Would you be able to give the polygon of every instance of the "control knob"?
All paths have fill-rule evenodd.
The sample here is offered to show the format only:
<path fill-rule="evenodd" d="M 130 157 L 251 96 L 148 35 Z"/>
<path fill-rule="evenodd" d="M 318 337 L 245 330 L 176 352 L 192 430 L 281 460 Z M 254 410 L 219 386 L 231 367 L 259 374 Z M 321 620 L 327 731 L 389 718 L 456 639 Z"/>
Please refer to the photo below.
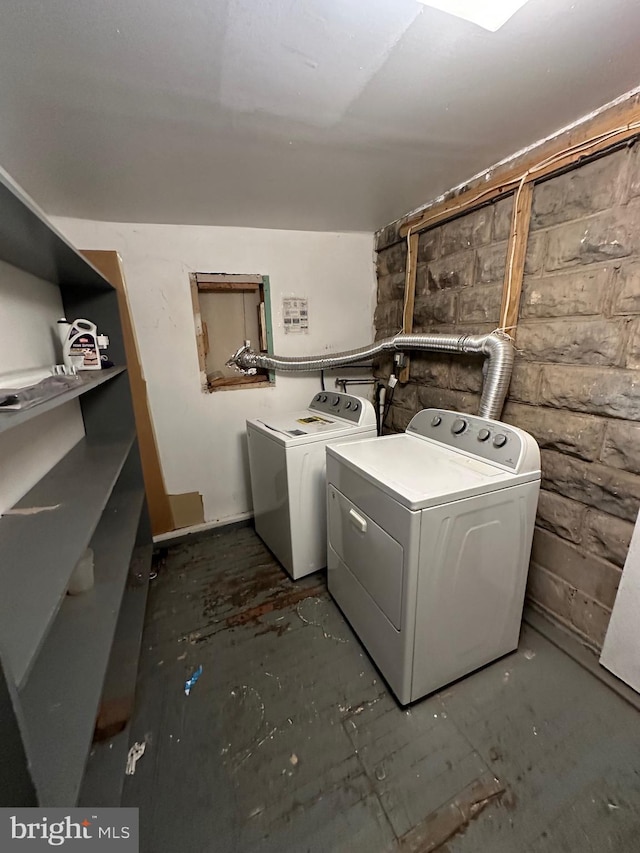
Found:
<path fill-rule="evenodd" d="M 452 432 L 457 435 L 463 433 L 467 425 L 466 421 L 461 418 L 457 418 L 454 422 L 452 426 Z"/>
<path fill-rule="evenodd" d="M 504 446 L 507 442 L 507 437 L 503 434 L 497 434 L 494 439 L 493 444 L 496 448 L 500 448 Z"/>
<path fill-rule="evenodd" d="M 331 402 L 332 406 L 336 406 L 338 405 L 340 401 L 340 397 L 336 395 L 337 396 L 334 396 Z"/>
<path fill-rule="evenodd" d="M 442 420 L 441 416 L 437 415 L 436 415 L 432 418 L 431 425 L 432 427 L 436 427 L 440 425 L 442 421 Z"/>
<path fill-rule="evenodd" d="M 354 401 L 352 407 L 352 408 L 354 412 L 358 410 L 359 407 L 359 403 L 356 401 Z"/>
<path fill-rule="evenodd" d="M 478 435 L 477 437 L 479 441 L 484 442 L 488 440 L 490 436 L 490 432 L 488 429 L 484 428 L 479 430 Z"/>

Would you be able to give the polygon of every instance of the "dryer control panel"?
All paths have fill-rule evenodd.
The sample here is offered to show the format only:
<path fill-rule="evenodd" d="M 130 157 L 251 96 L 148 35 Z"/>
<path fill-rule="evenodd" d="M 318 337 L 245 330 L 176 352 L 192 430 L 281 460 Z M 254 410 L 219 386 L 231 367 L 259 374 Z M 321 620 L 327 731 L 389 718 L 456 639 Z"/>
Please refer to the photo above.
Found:
<path fill-rule="evenodd" d="M 414 416 L 407 428 L 407 433 L 436 441 L 453 449 L 460 450 L 491 463 L 498 464 L 514 471 L 527 470 L 538 456 L 537 468 L 539 466 L 539 451 L 535 440 L 527 433 L 504 423 L 477 416 L 437 409 L 425 409 Z"/>
<path fill-rule="evenodd" d="M 340 418 L 356 424 L 366 424 L 375 421 L 375 414 L 372 404 L 368 401 L 359 397 L 334 391 L 321 391 L 312 398 L 309 409 L 320 412 L 326 415 Z M 373 421 L 370 420 L 373 414 Z"/>

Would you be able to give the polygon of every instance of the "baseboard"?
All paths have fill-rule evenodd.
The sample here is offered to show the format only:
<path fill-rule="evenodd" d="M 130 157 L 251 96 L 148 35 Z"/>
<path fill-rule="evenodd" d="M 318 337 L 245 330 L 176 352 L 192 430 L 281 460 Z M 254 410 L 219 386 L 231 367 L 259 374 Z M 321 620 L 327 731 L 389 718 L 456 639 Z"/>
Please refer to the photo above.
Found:
<path fill-rule="evenodd" d="M 636 709 L 640 712 L 640 695 L 610 672 L 599 663 L 599 654 L 583 644 L 578 638 L 563 627 L 553 622 L 542 613 L 528 604 L 524 609 L 523 620 L 530 626 L 583 667 Z"/>
<path fill-rule="evenodd" d="M 251 525 L 253 520 L 253 513 L 245 513 L 233 518 L 221 521 L 209 522 L 167 532 L 153 537 L 154 545 L 159 546 L 173 545 L 188 541 L 193 541 L 195 537 L 209 534 L 213 532 L 219 533 L 236 528 L 246 527 Z"/>

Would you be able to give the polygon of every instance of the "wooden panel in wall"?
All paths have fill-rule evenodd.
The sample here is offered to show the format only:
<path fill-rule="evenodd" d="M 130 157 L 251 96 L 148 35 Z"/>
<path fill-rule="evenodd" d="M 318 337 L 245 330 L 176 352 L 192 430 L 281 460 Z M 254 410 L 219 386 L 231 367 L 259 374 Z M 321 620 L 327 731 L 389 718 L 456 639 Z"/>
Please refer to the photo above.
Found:
<path fill-rule="evenodd" d="M 524 275 L 524 270 L 533 198 L 534 184 L 532 182 L 522 184 L 515 196 L 514 210 L 508 245 L 500 319 L 500 327 L 510 334 L 514 338 L 518 321 L 520 301 Z"/>
<path fill-rule="evenodd" d="M 403 315 L 403 333 L 408 334 L 412 333 L 415 301 L 415 292 L 417 272 L 417 262 L 419 235 L 417 233 L 411 235 L 408 240 L 408 248 L 406 272 L 405 287 L 405 295 Z M 399 382 L 404 383 L 409 382 L 410 362 L 410 357 L 408 353 L 405 353 L 405 359 L 403 367 L 399 375 Z"/>
<path fill-rule="evenodd" d="M 138 347 L 129 306 L 123 269 L 120 257 L 116 251 L 106 250 L 83 250 L 82 254 L 113 284 L 117 291 L 127 364 L 146 492 L 153 536 L 174 530 L 173 516 L 166 489 L 158 452 L 156 438 L 149 408 L 146 385 L 142 371 Z"/>

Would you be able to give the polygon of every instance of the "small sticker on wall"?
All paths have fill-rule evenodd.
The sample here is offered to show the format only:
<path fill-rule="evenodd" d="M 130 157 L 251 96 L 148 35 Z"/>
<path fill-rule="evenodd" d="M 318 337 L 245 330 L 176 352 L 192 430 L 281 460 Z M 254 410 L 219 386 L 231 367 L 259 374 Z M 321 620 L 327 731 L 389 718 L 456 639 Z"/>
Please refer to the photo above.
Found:
<path fill-rule="evenodd" d="M 308 310 L 308 302 L 307 298 L 287 297 L 282 299 L 282 306 L 285 334 L 298 334 L 303 333 L 308 334 L 309 327 Z"/>

